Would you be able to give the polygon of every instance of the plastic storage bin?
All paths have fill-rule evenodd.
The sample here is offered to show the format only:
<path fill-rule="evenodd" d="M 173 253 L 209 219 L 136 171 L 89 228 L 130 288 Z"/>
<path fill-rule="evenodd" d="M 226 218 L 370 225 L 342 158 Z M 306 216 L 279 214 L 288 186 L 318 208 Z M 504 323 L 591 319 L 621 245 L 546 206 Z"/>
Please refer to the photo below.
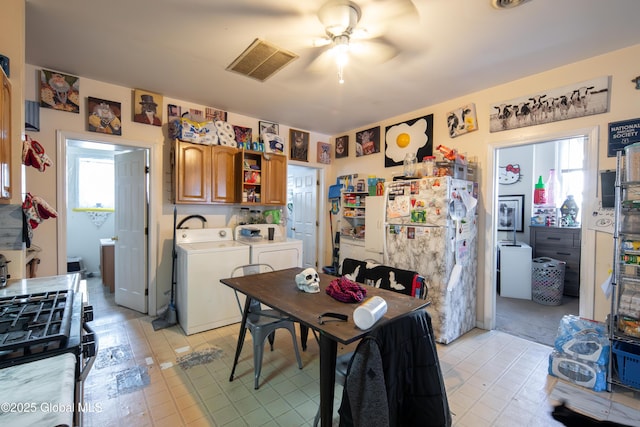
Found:
<path fill-rule="evenodd" d="M 621 382 L 625 384 L 636 388 L 640 388 L 640 353 L 640 347 L 634 345 L 629 343 L 618 341 L 614 341 L 612 351 L 616 355 L 618 375 Z"/>
<path fill-rule="evenodd" d="M 564 286 L 565 262 L 546 257 L 541 257 L 532 259 L 532 300 L 537 303 L 545 305 L 561 305 Z"/>

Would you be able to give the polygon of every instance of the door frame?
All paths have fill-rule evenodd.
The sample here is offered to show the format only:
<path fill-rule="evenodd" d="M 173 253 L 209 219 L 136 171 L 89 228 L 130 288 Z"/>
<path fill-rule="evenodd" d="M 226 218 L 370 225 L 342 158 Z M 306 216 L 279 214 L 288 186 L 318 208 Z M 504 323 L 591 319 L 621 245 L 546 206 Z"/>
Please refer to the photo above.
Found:
<path fill-rule="evenodd" d="M 58 274 L 67 274 L 67 196 L 66 189 L 67 151 L 67 140 L 77 140 L 95 143 L 147 149 L 149 153 L 148 200 L 147 249 L 147 257 L 146 261 L 148 298 L 148 315 L 152 316 L 157 314 L 156 300 L 157 296 L 157 257 L 158 237 L 151 228 L 152 224 L 159 224 L 159 211 L 156 206 L 162 186 L 161 184 L 162 170 L 161 148 L 150 142 L 126 140 L 103 134 L 57 130 L 56 135 L 57 173 L 56 195 L 57 211 L 57 268 Z"/>
<path fill-rule="evenodd" d="M 497 211 L 498 177 L 496 160 L 499 149 L 531 144 L 583 135 L 587 137 L 587 161 L 584 187 L 585 191 L 583 200 L 595 200 L 598 180 L 599 126 L 594 127 L 577 129 L 548 134 L 531 136 L 524 139 L 520 137 L 500 141 L 488 144 L 487 157 L 487 175 L 491 180 L 487 186 L 487 193 L 485 199 L 487 203 L 485 222 L 485 265 L 492 267 L 484 269 L 484 309 L 483 328 L 489 330 L 496 329 L 496 293 L 495 281 L 496 277 Z M 582 261 L 580 268 L 580 280 L 579 315 L 588 318 L 593 318 L 595 306 L 595 263 Z M 586 260 L 595 254 L 595 231 L 584 226 L 583 220 L 581 252 L 581 260 Z"/>

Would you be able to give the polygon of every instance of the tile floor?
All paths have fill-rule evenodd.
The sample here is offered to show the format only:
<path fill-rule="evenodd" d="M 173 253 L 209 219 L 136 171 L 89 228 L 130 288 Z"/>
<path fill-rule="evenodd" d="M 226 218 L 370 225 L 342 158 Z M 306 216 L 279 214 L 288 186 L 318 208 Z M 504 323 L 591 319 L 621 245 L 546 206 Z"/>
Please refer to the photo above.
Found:
<path fill-rule="evenodd" d="M 152 318 L 115 305 L 111 294 L 101 285 L 99 277 L 88 280 L 90 303 L 94 306 L 95 318 L 92 324 L 100 339 L 99 354 L 85 384 L 85 402 L 100 410 L 85 414 L 84 425 L 90 427 L 137 426 L 311 426 L 318 407 L 319 397 L 319 360 L 317 343 L 311 340 L 306 352 L 302 353 L 303 370 L 297 369 L 290 340 L 279 332 L 274 352 L 265 351 L 260 390 L 253 390 L 253 370 L 250 346 L 245 345 L 233 382 L 228 382 L 238 331 L 238 324 L 188 336 L 177 326 L 154 331 L 151 323 Z M 549 347 L 501 332 L 475 329 L 448 345 L 437 345 L 455 426 L 562 426 L 549 416 L 553 402 L 549 395 L 559 380 L 547 375 Z M 595 399 L 603 400 L 605 409 L 599 409 L 603 420 L 614 400 L 632 408 L 631 412 L 640 413 L 640 400 L 631 393 L 592 393 Z M 336 386 L 336 411 L 342 394 L 341 386 Z M 339 421 L 335 413 L 334 426 Z"/>

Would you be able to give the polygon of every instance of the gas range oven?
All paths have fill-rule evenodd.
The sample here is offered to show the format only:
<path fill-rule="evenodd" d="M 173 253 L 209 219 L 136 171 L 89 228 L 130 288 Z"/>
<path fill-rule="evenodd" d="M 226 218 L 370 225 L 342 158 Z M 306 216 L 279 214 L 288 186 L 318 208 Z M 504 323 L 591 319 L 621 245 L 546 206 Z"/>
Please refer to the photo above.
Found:
<path fill-rule="evenodd" d="M 74 425 L 78 426 L 82 424 L 81 417 L 82 411 L 77 409 L 83 407 L 83 384 L 94 362 L 98 349 L 97 336 L 88 324 L 93 318 L 93 307 L 83 304 L 82 294 L 68 289 L 0 297 L 0 370 L 19 366 L 27 368 L 26 364 L 70 353 L 75 359 L 74 389 L 73 393 Z"/>

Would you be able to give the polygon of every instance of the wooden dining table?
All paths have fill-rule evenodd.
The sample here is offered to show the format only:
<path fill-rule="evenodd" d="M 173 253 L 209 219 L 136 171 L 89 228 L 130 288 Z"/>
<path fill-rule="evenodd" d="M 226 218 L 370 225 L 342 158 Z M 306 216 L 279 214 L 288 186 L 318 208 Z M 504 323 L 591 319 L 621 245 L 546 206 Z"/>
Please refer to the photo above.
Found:
<path fill-rule="evenodd" d="M 254 299 L 283 313 L 302 326 L 317 331 L 319 335 L 320 359 L 320 407 L 321 423 L 323 427 L 332 425 L 337 347 L 338 343 L 349 344 L 361 339 L 372 330 L 378 327 L 428 305 L 427 301 L 402 294 L 365 285 L 367 293 L 365 300 L 376 295 L 381 297 L 387 302 L 387 313 L 369 330 L 360 330 L 353 321 L 353 311 L 360 304 L 339 302 L 324 291 L 335 277 L 320 272 L 320 293 L 306 293 L 298 290 L 294 277 L 304 269 L 296 267 L 287 269 L 238 277 L 221 279 L 220 282 L 246 295 L 245 307 L 241 323 L 241 333 L 244 329 L 250 300 Z M 332 317 L 322 316 L 328 313 L 348 316 L 345 322 Z"/>

